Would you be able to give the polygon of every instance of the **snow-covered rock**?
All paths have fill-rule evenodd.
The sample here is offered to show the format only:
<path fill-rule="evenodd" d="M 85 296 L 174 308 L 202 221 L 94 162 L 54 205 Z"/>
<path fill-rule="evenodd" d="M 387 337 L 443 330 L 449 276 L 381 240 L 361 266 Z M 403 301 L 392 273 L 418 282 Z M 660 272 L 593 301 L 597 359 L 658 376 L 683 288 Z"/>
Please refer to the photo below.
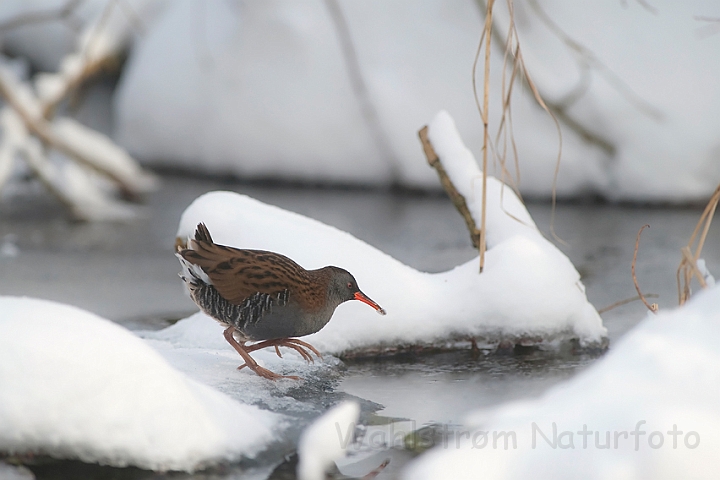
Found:
<path fill-rule="evenodd" d="M 482 128 L 471 88 L 471 68 L 485 16 L 474 0 L 337 1 L 344 22 L 321 0 L 298 3 L 286 1 L 228 3 L 220 0 L 201 2 L 173 1 L 132 52 L 116 96 L 116 139 L 146 163 L 248 177 L 383 185 L 393 183 L 437 189 L 433 172 L 424 163 L 416 132 L 431 115 L 444 107 L 454 115 L 472 152 L 481 152 Z M 664 201 L 699 200 L 709 195 L 720 180 L 717 164 L 718 96 L 714 94 L 720 70 L 715 61 L 720 35 L 698 35 L 714 23 L 698 20 L 695 16 L 717 17 L 716 3 L 706 0 L 687 2 L 596 2 L 591 5 L 567 0 L 543 1 L 541 7 L 550 21 L 534 7 L 540 3 L 523 0 L 514 2 L 524 60 L 542 95 L 562 110 L 563 141 L 558 193 L 565 196 L 598 193 L 612 199 Z M 548 198 L 553 181 L 559 140 L 552 121 L 532 99 L 529 89 L 517 83 L 512 113 L 513 130 L 521 167 L 521 192 Z M 503 51 L 495 38 L 492 60 L 490 119 L 492 130 L 499 125 Z M 505 3 L 494 4 L 499 35 L 507 34 Z M 345 22 L 355 54 L 344 54 L 338 28 Z M 358 87 L 354 61 L 365 88 Z M 496 150 L 512 147 L 501 140 Z"/>
<path fill-rule="evenodd" d="M 449 448 L 438 448 L 421 457 L 406 469 L 404 478 L 433 480 L 475 478 L 502 479 L 674 479 L 678 478 L 713 479 L 720 469 L 720 401 L 718 395 L 720 385 L 720 288 L 713 288 L 699 293 L 683 307 L 651 316 L 623 338 L 605 357 L 575 378 L 548 391 L 539 399 L 508 404 L 494 410 L 477 412 L 468 419 L 466 429 L 448 442 Z"/>
<path fill-rule="evenodd" d="M 329 264 L 345 268 L 355 276 L 361 289 L 386 309 L 388 316 L 382 317 L 360 302 L 348 302 L 339 306 L 331 322 L 320 331 L 304 338 L 323 351 L 337 354 L 366 349 L 389 348 L 411 344 L 437 344 L 469 337 L 495 344 L 505 340 L 527 343 L 538 343 L 577 339 L 583 344 L 600 344 L 607 333 L 599 316 L 587 299 L 579 275 L 567 257 L 538 232 L 528 212 L 512 191 L 493 178 L 488 178 L 488 248 L 484 273 L 478 274 L 478 259 L 472 260 L 448 272 L 429 274 L 415 270 L 347 233 L 303 216 L 230 192 L 211 192 L 196 199 L 183 213 L 177 234 L 180 240 L 192 236 L 198 223 L 205 222 L 216 243 L 238 247 L 270 250 L 289 256 L 307 269 L 319 268 Z M 462 143 L 449 115 L 442 111 L 431 124 L 429 134 L 458 189 L 464 193 L 473 213 L 479 212 L 482 184 L 477 177 L 479 171 L 472 156 Z"/>
<path fill-rule="evenodd" d="M 237 460 L 242 457 L 253 457 L 274 438 L 272 429 L 278 425 L 279 416 L 239 402 L 180 373 L 142 340 L 122 327 L 75 307 L 30 298 L 0 297 L 0 451 L 14 453 L 36 452 L 62 458 L 71 458 L 117 466 L 131 465 L 156 470 L 194 470 L 213 462 Z"/>

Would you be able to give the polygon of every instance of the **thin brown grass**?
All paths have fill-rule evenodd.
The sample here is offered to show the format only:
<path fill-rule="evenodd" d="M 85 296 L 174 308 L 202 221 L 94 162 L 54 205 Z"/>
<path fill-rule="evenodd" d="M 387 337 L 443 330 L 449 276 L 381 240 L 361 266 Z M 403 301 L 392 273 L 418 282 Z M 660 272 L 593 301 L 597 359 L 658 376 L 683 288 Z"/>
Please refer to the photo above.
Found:
<path fill-rule="evenodd" d="M 479 242 L 479 272 L 483 273 L 486 247 L 486 217 L 487 191 L 487 157 L 489 146 L 489 120 L 488 116 L 489 102 L 490 50 L 491 44 L 492 22 L 492 11 L 495 0 L 488 0 L 486 11 L 485 24 L 481 36 L 473 65 L 472 74 L 472 82 L 475 101 L 483 122 L 483 129 L 482 191 L 480 237 Z M 483 103 L 482 108 L 479 102 L 476 85 L 476 76 L 475 74 L 480 54 L 484 43 L 485 48 L 484 63 L 484 80 Z"/>
<path fill-rule="evenodd" d="M 637 234 L 632 264 L 631 266 L 632 278 L 639 298 L 650 311 L 656 314 L 659 308 L 657 303 L 649 304 L 640 289 L 637 278 L 636 273 L 636 269 L 637 255 L 639 248 L 640 237 L 643 230 L 651 226 L 648 224 L 644 224 L 640 229 Z"/>
<path fill-rule="evenodd" d="M 714 192 L 703 212 L 693 232 L 687 245 L 681 249 L 682 257 L 677 273 L 678 297 L 679 305 L 683 305 L 691 296 L 691 283 L 693 275 L 703 289 L 707 287 L 704 277 L 696 264 L 699 259 L 716 209 L 720 200 L 720 184 Z M 697 244 L 694 254 L 692 250 L 697 240 Z"/>
<path fill-rule="evenodd" d="M 486 8 L 486 21 L 476 55 L 473 67 L 473 89 L 477 107 L 483 119 L 484 123 L 487 115 L 486 108 L 481 108 L 477 93 L 475 77 L 478 61 L 483 45 L 485 45 L 486 63 L 488 69 L 488 62 L 490 39 L 493 34 L 505 46 L 503 63 L 501 92 L 502 110 L 494 147 L 484 139 L 483 154 L 489 148 L 493 151 L 500 168 L 502 184 L 501 197 L 501 205 L 504 192 L 504 184 L 510 185 L 522 202 L 522 197 L 519 190 L 520 180 L 520 169 L 517 148 L 512 127 L 512 102 L 513 86 L 516 80 L 522 79 L 538 104 L 551 118 L 557 130 L 559 146 L 557 159 L 554 171 L 551 197 L 552 205 L 550 224 L 550 234 L 559 244 L 568 245 L 555 233 L 555 217 L 557 198 L 557 182 L 562 155 L 562 133 L 559 120 L 543 99 L 539 91 L 529 74 L 525 65 L 514 18 L 514 0 L 506 0 L 509 16 L 509 22 L 506 38 L 498 37 L 497 28 L 493 30 L 491 9 L 494 2 L 489 1 Z M 513 155 L 515 171 L 515 179 L 510 173 L 507 166 L 508 142 Z M 478 0 L 478 4 L 483 8 L 483 0 Z M 509 78 L 507 74 L 510 64 L 511 68 Z M 483 172 L 486 165 L 484 160 Z M 502 148 L 499 146 L 502 139 Z"/>

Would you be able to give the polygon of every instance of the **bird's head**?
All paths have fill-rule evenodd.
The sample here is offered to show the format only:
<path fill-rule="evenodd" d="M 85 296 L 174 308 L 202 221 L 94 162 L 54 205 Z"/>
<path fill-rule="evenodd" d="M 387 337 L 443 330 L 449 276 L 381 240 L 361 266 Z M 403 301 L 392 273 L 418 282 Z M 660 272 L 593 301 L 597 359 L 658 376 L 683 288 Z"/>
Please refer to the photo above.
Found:
<path fill-rule="evenodd" d="M 386 314 L 384 309 L 360 290 L 355 279 L 352 274 L 345 270 L 337 267 L 325 267 L 331 270 L 331 274 L 328 289 L 328 296 L 338 304 L 342 303 L 349 300 L 358 300 L 369 305 L 382 315 Z"/>

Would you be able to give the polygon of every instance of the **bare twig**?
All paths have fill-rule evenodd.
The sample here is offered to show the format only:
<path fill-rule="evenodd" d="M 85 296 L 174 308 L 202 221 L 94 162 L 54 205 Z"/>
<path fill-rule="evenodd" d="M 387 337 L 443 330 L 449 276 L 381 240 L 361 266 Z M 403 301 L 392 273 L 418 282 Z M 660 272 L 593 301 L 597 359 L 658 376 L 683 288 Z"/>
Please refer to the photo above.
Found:
<path fill-rule="evenodd" d="M 631 303 L 635 301 L 641 300 L 641 297 L 639 295 L 626 299 L 618 301 L 608 306 L 601 309 L 597 310 L 598 314 L 602 314 L 620 306 L 625 305 Z M 651 293 L 645 294 L 645 298 L 658 298 L 659 296 L 658 294 Z"/>
<path fill-rule="evenodd" d="M 437 172 L 442 185 L 456 208 L 463 218 L 469 231 L 473 247 L 478 248 L 479 246 L 480 233 L 470 212 L 465 198 L 459 193 L 451 181 L 431 143 L 428 137 L 428 127 L 424 126 L 418 133 L 426 157 L 428 162 Z"/>
<path fill-rule="evenodd" d="M 641 227 L 637 234 L 636 241 L 631 268 L 632 276 L 633 281 L 637 292 L 640 299 L 648 309 L 654 313 L 657 313 L 658 309 L 658 305 L 655 303 L 651 305 L 647 301 L 645 297 L 642 293 L 639 286 L 636 275 L 636 265 L 637 255 L 639 248 L 639 243 L 641 234 L 644 229 L 651 226 L 647 224 Z"/>

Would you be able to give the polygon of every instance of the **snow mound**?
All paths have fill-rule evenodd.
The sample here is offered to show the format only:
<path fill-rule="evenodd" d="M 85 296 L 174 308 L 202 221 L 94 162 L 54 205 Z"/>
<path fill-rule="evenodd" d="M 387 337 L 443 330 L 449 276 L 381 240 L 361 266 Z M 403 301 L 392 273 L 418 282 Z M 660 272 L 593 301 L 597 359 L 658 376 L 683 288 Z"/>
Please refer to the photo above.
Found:
<path fill-rule="evenodd" d="M 298 445 L 299 462 L 297 468 L 297 475 L 300 480 L 325 480 L 327 470 L 335 465 L 335 461 L 345 456 L 347 447 L 352 444 L 353 439 L 352 435 L 359 418 L 360 408 L 356 402 L 346 401 L 335 406 L 318 419 L 303 432 Z M 345 435 L 345 443 L 342 442 L 342 435 Z"/>
<path fill-rule="evenodd" d="M 484 273 L 478 274 L 479 260 L 473 260 L 448 272 L 429 274 L 415 270 L 345 232 L 297 214 L 264 204 L 249 197 L 229 192 L 211 192 L 196 199 L 183 213 L 177 234 L 181 241 L 193 235 L 197 224 L 204 221 L 217 243 L 236 247 L 276 251 L 292 258 L 309 270 L 331 264 L 344 268 L 355 276 L 361 289 L 388 311 L 385 318 L 359 302 L 347 302 L 339 307 L 330 323 L 318 333 L 308 336 L 306 340 L 326 352 L 337 354 L 382 348 L 392 349 L 409 344 L 435 344 L 472 337 L 494 344 L 507 340 L 527 345 L 575 339 L 584 345 L 599 345 L 607 335 L 601 319 L 587 299 L 578 273 L 566 256 L 540 234 L 525 207 L 508 187 L 491 177 L 488 181 L 488 248 Z M 430 126 L 429 135 L 458 190 L 463 193 L 473 213 L 479 212 L 482 184 L 477 178 L 480 173 L 470 152 L 464 146 L 447 112 L 440 112 Z"/>
<path fill-rule="evenodd" d="M 234 460 L 244 456 L 253 457 L 273 438 L 271 429 L 277 424 L 278 416 L 238 402 L 179 373 L 142 340 L 118 325 L 77 308 L 48 301 L 26 298 L 0 297 L 0 452 L 32 452 L 117 466 L 133 465 L 154 470 L 194 470 L 212 462 Z"/>
<path fill-rule="evenodd" d="M 649 317 L 629 333 L 601 360 L 575 378 L 550 390 L 538 400 L 512 403 L 491 411 L 478 412 L 469 418 L 467 432 L 450 443 L 450 449 L 430 451 L 406 469 L 404 478 L 433 480 L 470 478 L 515 479 L 604 479 L 617 478 L 636 479 L 717 478 L 720 462 L 717 453 L 720 449 L 720 351 L 720 288 L 713 288 L 698 294 L 682 308 Z"/>

